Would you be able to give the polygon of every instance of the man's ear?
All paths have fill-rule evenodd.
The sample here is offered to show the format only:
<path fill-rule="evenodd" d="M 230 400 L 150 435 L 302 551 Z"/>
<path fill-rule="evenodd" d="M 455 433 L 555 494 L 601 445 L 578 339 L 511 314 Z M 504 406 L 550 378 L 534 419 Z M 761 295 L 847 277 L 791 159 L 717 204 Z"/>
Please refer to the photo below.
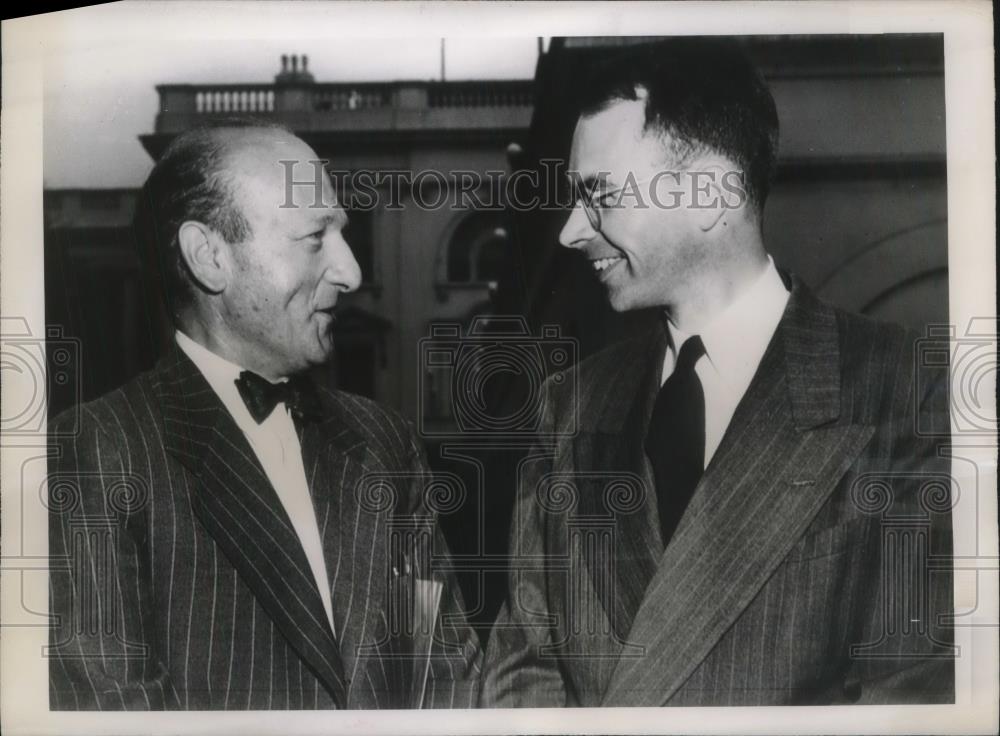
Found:
<path fill-rule="evenodd" d="M 221 251 L 221 238 L 205 224 L 197 221 L 184 221 L 178 231 L 178 242 L 181 253 L 187 267 L 200 286 L 210 293 L 219 293 L 223 291 L 228 281 L 228 270 L 226 266 L 225 256 Z"/>
<path fill-rule="evenodd" d="M 696 216 L 696 223 L 700 230 L 707 232 L 726 223 L 726 217 L 731 211 L 744 205 L 742 201 L 728 184 L 732 172 L 724 166 L 715 163 L 701 166 L 691 172 L 691 184 L 692 206 Z"/>

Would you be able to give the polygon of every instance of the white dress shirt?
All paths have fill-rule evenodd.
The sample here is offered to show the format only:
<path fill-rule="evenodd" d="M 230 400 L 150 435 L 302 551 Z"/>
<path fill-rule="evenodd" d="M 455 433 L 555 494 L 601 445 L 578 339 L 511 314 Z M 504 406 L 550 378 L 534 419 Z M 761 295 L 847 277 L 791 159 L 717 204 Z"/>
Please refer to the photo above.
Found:
<path fill-rule="evenodd" d="M 243 369 L 213 353 L 178 330 L 176 336 L 177 343 L 204 376 L 247 439 L 277 494 L 301 543 L 321 597 L 331 630 L 335 631 L 333 622 L 329 580 L 316 516 L 305 473 L 300 444 L 292 418 L 284 404 L 277 406 L 263 422 L 257 424 L 247 408 L 235 384 Z"/>
<path fill-rule="evenodd" d="M 741 399 L 748 388 L 785 309 L 789 294 L 770 256 L 768 265 L 759 277 L 722 312 L 699 332 L 706 352 L 694 366 L 703 389 L 705 401 L 705 468 L 714 455 Z M 673 373 L 678 351 L 690 335 L 678 329 L 669 321 L 670 345 L 664 359 L 661 385 Z"/>

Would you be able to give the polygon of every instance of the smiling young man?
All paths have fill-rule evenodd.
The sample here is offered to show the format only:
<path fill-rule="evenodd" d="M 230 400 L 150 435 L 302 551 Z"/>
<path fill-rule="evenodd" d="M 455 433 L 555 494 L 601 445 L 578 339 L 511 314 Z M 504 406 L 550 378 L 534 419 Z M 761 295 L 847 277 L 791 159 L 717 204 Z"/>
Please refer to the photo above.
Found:
<path fill-rule="evenodd" d="M 912 334 L 822 304 L 794 275 L 779 272 L 766 250 L 760 225 L 777 154 L 778 122 L 775 104 L 763 80 L 738 49 L 722 41 L 685 38 L 622 54 L 594 74 L 574 132 L 569 167 L 582 188 L 559 239 L 589 261 L 614 310 L 660 309 L 663 324 L 649 334 L 611 347 L 546 383 L 541 435 L 560 439 L 536 449 L 522 468 L 512 533 L 509 596 L 490 638 L 481 698 L 489 706 L 603 706 L 858 704 L 953 702 L 954 654 L 946 618 L 951 609 L 949 468 L 934 442 L 917 434 L 917 427 L 947 427 L 947 375 L 919 384 Z"/>
<path fill-rule="evenodd" d="M 171 143 L 142 188 L 136 235 L 165 280 L 176 328 L 175 343 L 155 369 L 81 408 L 79 434 L 55 444 L 50 476 L 50 553 L 68 564 L 51 572 L 51 607 L 58 620 L 51 634 L 50 699 L 51 709 L 262 709 L 466 707 L 474 702 L 480 654 L 475 635 L 462 621 L 462 605 L 453 575 L 431 568 L 425 550 L 447 554 L 423 494 L 428 478 L 419 442 L 403 417 L 369 400 L 311 384 L 305 372 L 332 357 L 334 309 L 341 295 L 358 288 L 361 273 L 342 232 L 348 220 L 326 178 L 319 204 L 312 188 L 288 186 L 286 162 L 311 168 L 318 157 L 302 140 L 282 128 L 245 120 L 184 133 Z M 423 601 L 433 628 L 422 640 L 405 614 Z M 427 544 L 398 544 L 392 530 L 403 528 Z M 403 597 L 415 591 L 427 592 L 421 601 Z M 54 437 L 61 437 L 62 418 L 55 419 Z"/>

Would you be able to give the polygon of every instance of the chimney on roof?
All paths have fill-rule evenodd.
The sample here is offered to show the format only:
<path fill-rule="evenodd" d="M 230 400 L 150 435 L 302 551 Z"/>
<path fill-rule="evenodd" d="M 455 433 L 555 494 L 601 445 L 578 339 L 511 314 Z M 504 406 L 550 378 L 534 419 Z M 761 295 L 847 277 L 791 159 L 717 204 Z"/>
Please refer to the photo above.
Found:
<path fill-rule="evenodd" d="M 314 76 L 307 70 L 308 62 L 308 58 L 305 54 L 301 56 L 302 61 L 301 70 L 299 68 L 299 55 L 287 55 L 283 54 L 281 57 L 281 71 L 275 76 L 275 84 L 309 84 L 314 82 Z"/>

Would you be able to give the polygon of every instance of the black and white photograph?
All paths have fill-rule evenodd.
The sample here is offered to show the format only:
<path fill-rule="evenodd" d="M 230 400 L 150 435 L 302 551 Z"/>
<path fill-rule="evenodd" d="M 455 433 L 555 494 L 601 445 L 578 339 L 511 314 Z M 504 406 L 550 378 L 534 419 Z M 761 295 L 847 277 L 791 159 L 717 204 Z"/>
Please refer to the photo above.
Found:
<path fill-rule="evenodd" d="M 3 21 L 2 238 L 2 724 L 9 733 L 940 733 L 994 733 L 998 723 L 997 352 L 992 7 L 986 3 L 122 3 Z"/>

